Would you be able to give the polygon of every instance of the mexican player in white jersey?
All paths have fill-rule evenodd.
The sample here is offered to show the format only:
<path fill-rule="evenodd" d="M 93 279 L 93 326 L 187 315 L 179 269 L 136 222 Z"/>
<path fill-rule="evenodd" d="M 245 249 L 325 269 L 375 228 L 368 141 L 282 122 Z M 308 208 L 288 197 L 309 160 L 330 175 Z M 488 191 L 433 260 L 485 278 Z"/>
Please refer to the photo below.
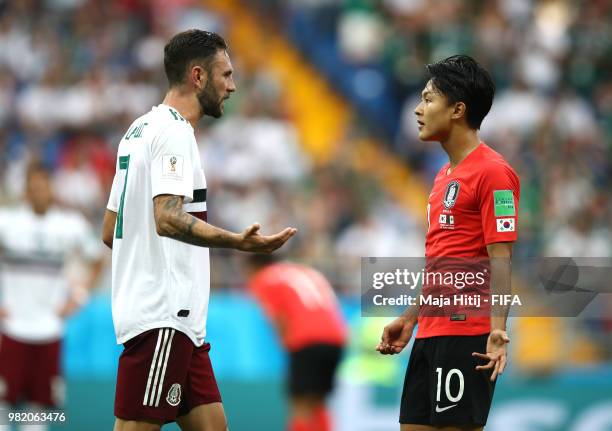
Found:
<path fill-rule="evenodd" d="M 163 423 L 176 421 L 183 430 L 224 431 L 228 427 L 208 353 L 211 344 L 205 342 L 205 329 L 209 292 L 209 247 L 222 247 L 254 252 L 271 252 L 284 244 L 297 231 L 291 227 L 271 236 L 260 235 L 256 222 L 241 233 L 229 232 L 206 223 L 206 183 L 194 134 L 197 123 L 205 114 L 219 119 L 223 112 L 223 103 L 235 89 L 232 67 L 224 40 L 215 33 L 190 29 L 173 37 L 164 48 L 164 62 L 169 88 L 164 101 L 131 125 L 119 144 L 115 176 L 103 223 L 103 240 L 113 250 L 112 269 L 112 308 L 117 341 L 125 346 L 119 361 L 115 403 L 115 431 L 159 430 Z"/>
<path fill-rule="evenodd" d="M 33 163 L 27 168 L 25 202 L 17 206 L 0 209 L 0 401 L 2 405 L 14 407 L 25 404 L 29 409 L 59 407 L 63 405 L 63 383 L 60 364 L 61 341 L 63 334 L 64 319 L 85 302 L 89 290 L 97 284 L 103 267 L 102 247 L 85 218 L 79 213 L 58 207 L 53 204 L 49 172 L 42 164 Z M 65 270 L 74 257 L 84 263 L 86 269 L 84 278 L 69 277 Z"/>

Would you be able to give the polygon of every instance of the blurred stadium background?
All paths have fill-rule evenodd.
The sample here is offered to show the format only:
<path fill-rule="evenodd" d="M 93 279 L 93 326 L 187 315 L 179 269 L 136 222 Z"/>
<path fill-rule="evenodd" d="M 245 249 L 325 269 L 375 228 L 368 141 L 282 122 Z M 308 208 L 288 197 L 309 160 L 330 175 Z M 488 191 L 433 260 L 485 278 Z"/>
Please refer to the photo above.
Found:
<path fill-rule="evenodd" d="M 351 344 L 344 360 L 333 405 L 338 431 L 396 431 L 398 403 L 407 355 L 394 358 L 380 357 L 373 351 L 385 319 L 360 318 L 358 256 L 415 256 L 423 252 L 425 201 L 435 172 L 446 158 L 437 145 L 418 142 L 412 113 L 424 79 L 424 64 L 459 52 L 473 55 L 491 71 L 498 86 L 496 101 L 482 128 L 483 138 L 511 162 L 522 179 L 521 228 L 516 253 L 521 256 L 611 256 L 612 201 L 610 197 L 612 130 L 612 3 L 606 0 L 577 1 L 495 0 L 488 1 L 426 0 L 18 0 L 0 2 L 0 203 L 7 206 L 21 199 L 25 166 L 35 157 L 53 167 L 56 195 L 61 204 L 81 210 L 98 229 L 114 170 L 116 146 L 131 121 L 160 102 L 166 86 L 162 68 L 164 42 L 176 32 L 194 27 L 217 31 L 228 39 L 239 86 L 220 121 L 207 121 L 198 133 L 210 191 L 209 221 L 236 231 L 258 220 L 268 232 L 287 224 L 300 228 L 286 255 L 311 264 L 326 273 L 336 288 L 351 326 Z M 612 431 L 612 300 L 600 301 L 609 319 L 517 319 L 511 322 L 510 368 L 499 382 L 487 430 Z M 284 355 L 262 313 L 242 291 L 241 257 L 234 253 L 213 253 L 213 287 L 208 326 L 214 363 L 232 430 L 282 430 L 287 407 L 283 398 Z M 70 319 L 64 345 L 64 365 L 68 383 L 68 425 L 57 429 L 111 430 L 116 362 L 120 349 L 115 343 L 110 312 L 110 285 L 107 277 L 86 307 Z"/>

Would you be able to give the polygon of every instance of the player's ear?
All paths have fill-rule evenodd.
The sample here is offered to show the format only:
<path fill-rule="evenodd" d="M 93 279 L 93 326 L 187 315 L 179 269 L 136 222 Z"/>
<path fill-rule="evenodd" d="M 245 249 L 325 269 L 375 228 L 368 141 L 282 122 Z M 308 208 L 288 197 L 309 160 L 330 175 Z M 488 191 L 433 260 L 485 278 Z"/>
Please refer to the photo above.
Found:
<path fill-rule="evenodd" d="M 458 102 L 454 104 L 453 111 L 451 118 L 457 120 L 465 116 L 467 108 L 464 102 Z"/>
<path fill-rule="evenodd" d="M 206 85 L 208 78 L 208 71 L 201 65 L 193 65 L 190 70 L 190 79 L 194 86 L 199 89 L 203 89 Z"/>

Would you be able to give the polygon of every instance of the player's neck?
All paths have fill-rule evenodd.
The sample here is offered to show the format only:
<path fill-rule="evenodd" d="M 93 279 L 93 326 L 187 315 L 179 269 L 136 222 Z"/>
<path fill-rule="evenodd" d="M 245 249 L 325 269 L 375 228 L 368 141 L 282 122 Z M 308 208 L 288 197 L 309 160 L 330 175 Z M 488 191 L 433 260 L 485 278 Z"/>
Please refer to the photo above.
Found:
<path fill-rule="evenodd" d="M 162 103 L 171 107 L 178 111 L 179 114 L 188 121 L 195 130 L 197 123 L 201 117 L 201 108 L 196 96 L 193 92 L 189 92 L 179 87 L 174 87 L 169 89 Z"/>
<path fill-rule="evenodd" d="M 449 158 L 450 166 L 449 171 L 451 171 L 475 149 L 477 148 L 480 143 L 480 139 L 477 130 L 471 129 L 462 129 L 454 129 L 445 141 L 441 142 L 442 146 Z"/>

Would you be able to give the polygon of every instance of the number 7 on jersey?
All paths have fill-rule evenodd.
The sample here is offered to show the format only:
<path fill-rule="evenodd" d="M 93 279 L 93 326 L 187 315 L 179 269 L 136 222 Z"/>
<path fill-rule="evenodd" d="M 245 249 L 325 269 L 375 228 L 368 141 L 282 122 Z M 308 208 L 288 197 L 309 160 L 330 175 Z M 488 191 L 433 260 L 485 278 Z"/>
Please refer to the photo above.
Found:
<path fill-rule="evenodd" d="M 130 155 L 125 156 L 119 156 L 119 170 L 125 170 L 124 183 L 123 188 L 120 199 L 120 203 L 117 216 L 115 235 L 115 238 L 121 239 L 123 236 L 123 217 L 124 203 L 126 188 L 128 177 L 129 163 L 130 159 Z"/>

